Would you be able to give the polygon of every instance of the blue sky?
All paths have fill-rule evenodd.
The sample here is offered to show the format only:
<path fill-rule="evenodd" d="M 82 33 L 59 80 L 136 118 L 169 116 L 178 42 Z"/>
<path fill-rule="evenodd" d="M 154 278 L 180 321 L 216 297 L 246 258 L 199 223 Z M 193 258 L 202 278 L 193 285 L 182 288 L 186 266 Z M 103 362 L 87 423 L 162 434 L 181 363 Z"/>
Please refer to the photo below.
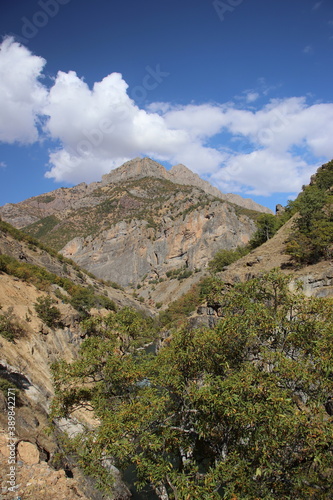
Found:
<path fill-rule="evenodd" d="M 333 158 L 333 4 L 331 0 L 170 0 L 166 2 L 130 0 L 126 2 L 103 0 L 0 0 L 0 35 L 2 39 L 0 55 L 0 205 L 25 199 L 60 187 L 98 180 L 105 173 L 136 156 L 148 156 L 168 167 L 181 162 L 225 192 L 233 192 L 252 198 L 274 210 L 276 203 L 284 204 L 297 193 L 321 164 Z"/>

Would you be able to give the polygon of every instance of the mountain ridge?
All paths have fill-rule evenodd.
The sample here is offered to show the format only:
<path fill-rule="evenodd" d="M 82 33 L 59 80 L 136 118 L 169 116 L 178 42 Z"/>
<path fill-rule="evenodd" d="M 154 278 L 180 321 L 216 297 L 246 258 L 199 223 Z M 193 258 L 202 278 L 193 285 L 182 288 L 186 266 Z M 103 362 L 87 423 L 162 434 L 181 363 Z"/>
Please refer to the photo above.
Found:
<path fill-rule="evenodd" d="M 177 164 L 168 170 L 162 165 L 147 157 L 143 158 L 138 157 L 125 163 L 102 177 L 102 187 L 111 183 L 123 182 L 133 178 L 155 177 L 168 180 L 176 184 L 198 187 L 208 194 L 238 205 L 248 209 L 266 213 L 273 213 L 270 209 L 259 204 L 248 198 L 244 198 L 239 195 L 228 193 L 223 193 L 217 188 L 213 186 L 207 181 L 203 180 L 199 175 L 193 172 L 183 164 Z"/>
<path fill-rule="evenodd" d="M 225 194 L 182 164 L 178 164 L 168 170 L 162 165 L 147 157 L 143 158 L 138 157 L 125 163 L 119 167 L 102 176 L 102 180 L 88 184 L 84 182 L 69 188 L 60 187 L 52 191 L 28 198 L 18 203 L 8 203 L 0 207 L 0 216 L 7 222 L 20 229 L 35 222 L 40 218 L 34 212 L 39 209 L 43 210 L 42 216 L 46 216 L 64 209 L 70 209 L 74 207 L 83 208 L 85 198 L 90 196 L 96 190 L 126 182 L 133 179 L 154 178 L 168 181 L 180 185 L 197 187 L 206 193 L 220 199 L 247 209 L 265 213 L 273 213 L 270 209 L 259 204 L 248 198 L 244 198 L 239 195 L 230 193 Z M 88 205 L 92 204 L 90 199 Z"/>

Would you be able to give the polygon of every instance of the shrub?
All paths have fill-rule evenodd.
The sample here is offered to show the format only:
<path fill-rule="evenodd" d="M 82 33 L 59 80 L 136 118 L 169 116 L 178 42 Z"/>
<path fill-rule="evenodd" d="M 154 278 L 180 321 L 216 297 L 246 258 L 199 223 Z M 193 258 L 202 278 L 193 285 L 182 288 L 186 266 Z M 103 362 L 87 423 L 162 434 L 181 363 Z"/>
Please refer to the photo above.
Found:
<path fill-rule="evenodd" d="M 193 274 L 193 271 L 189 269 L 185 269 L 181 271 L 182 272 L 178 274 L 177 278 L 179 281 L 185 279 L 189 277 Z"/>
<path fill-rule="evenodd" d="M 95 299 L 95 306 L 97 307 L 101 307 L 111 311 L 115 311 L 116 313 L 117 309 L 116 305 L 109 297 L 102 295 L 97 295 Z"/>
<path fill-rule="evenodd" d="M 56 302 L 48 296 L 44 297 L 39 297 L 34 305 L 36 311 L 38 316 L 46 325 L 50 327 L 54 327 L 58 325 L 60 321 L 61 314 L 59 309 L 53 305 Z"/>
<path fill-rule="evenodd" d="M 165 311 L 160 312 L 159 317 L 159 321 L 162 326 L 169 326 L 173 324 L 173 323 L 177 324 L 185 320 L 196 308 L 200 303 L 200 288 L 198 285 L 194 285 L 188 292 L 183 295 L 178 299 L 171 303 Z"/>
<path fill-rule="evenodd" d="M 7 311 L 0 315 L 0 335 L 6 339 L 11 342 L 15 342 L 15 339 L 19 338 L 25 334 L 25 330 L 20 324 L 15 317 L 13 313 L 13 308 L 9 308 Z M 1 305 L 0 308 L 1 310 Z"/>
<path fill-rule="evenodd" d="M 15 388 L 16 392 L 16 398 L 18 394 L 18 389 L 16 385 L 5 378 L 1 376 L 0 377 L 0 390 L 4 395 L 6 398 L 8 394 L 8 389 L 12 389 Z"/>
<path fill-rule="evenodd" d="M 222 249 L 217 252 L 214 256 L 212 260 L 208 264 L 209 270 L 213 272 L 221 272 L 225 266 L 227 266 L 249 253 L 250 249 L 247 245 L 246 247 L 238 247 L 233 250 Z"/>

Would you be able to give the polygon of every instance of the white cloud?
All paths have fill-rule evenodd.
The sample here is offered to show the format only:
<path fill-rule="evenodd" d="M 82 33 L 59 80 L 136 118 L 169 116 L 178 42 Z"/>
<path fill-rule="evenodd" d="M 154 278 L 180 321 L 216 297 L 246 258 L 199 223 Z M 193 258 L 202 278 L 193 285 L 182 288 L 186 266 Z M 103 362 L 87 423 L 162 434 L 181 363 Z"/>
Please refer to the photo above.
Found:
<path fill-rule="evenodd" d="M 113 73 L 94 85 L 92 90 L 73 72 L 67 73 L 59 72 L 49 95 L 48 103 L 43 112 L 49 117 L 45 128 L 53 139 L 60 139 L 63 146 L 61 150 L 51 154 L 51 168 L 47 175 L 56 179 L 77 182 L 83 179 L 88 181 L 97 179 L 102 175 L 125 161 L 141 154 L 151 154 L 158 158 L 170 158 L 175 152 L 187 147 L 190 141 L 188 130 L 169 128 L 161 115 L 138 108 L 127 93 L 127 85 L 120 74 Z"/>
<path fill-rule="evenodd" d="M 47 93 L 46 89 L 39 83 L 39 78 L 46 61 L 42 58 L 31 54 L 29 50 L 19 44 L 14 42 L 13 38 L 9 37 L 4 40 L 0 46 L 0 141 L 11 143 L 17 141 L 23 143 L 31 143 L 37 140 L 38 136 L 37 124 L 38 116 L 45 100 Z"/>
<path fill-rule="evenodd" d="M 7 166 L 7 164 L 5 162 L 1 161 L 0 164 L 0 168 L 6 168 Z"/>
<path fill-rule="evenodd" d="M 298 192 L 301 186 L 309 182 L 309 177 L 313 172 L 316 167 L 307 165 L 305 161 L 298 157 L 294 157 L 289 153 L 277 154 L 269 149 L 264 149 L 260 150 L 256 150 L 248 154 L 237 154 L 230 157 L 225 168 L 222 169 L 212 176 L 211 180 L 220 187 L 222 191 L 242 191 L 252 195 L 266 195 L 273 192 Z"/>
<path fill-rule="evenodd" d="M 252 91 L 253 92 L 248 92 L 246 95 L 246 101 L 249 103 L 255 102 L 259 97 L 259 93 Z"/>
<path fill-rule="evenodd" d="M 0 103 L 6 111 L 7 122 L 0 121 L 0 139 L 7 142 L 32 142 L 38 139 L 37 119 L 41 119 L 44 124 L 43 133 L 60 145 L 49 153 L 50 162 L 47 177 L 74 183 L 97 180 L 105 173 L 136 156 L 148 156 L 172 164 L 183 163 L 194 171 L 210 179 L 224 191 L 266 195 L 276 192 L 297 192 L 319 165 L 333 157 L 333 103 L 309 104 L 304 96 L 281 99 L 272 99 L 263 107 L 252 105 L 258 96 L 257 91 L 245 90 L 241 109 L 231 102 L 180 106 L 162 102 L 152 103 L 145 109 L 140 108 L 128 95 L 128 86 L 120 73 L 112 73 L 90 87 L 72 71 L 67 73 L 59 71 L 50 90 L 38 82 L 45 61 L 7 38 L 0 53 L 0 68 L 6 69 L 0 85 Z"/>
<path fill-rule="evenodd" d="M 212 174 L 211 179 L 224 191 L 242 191 L 250 194 L 267 195 L 273 192 L 289 192 L 299 191 L 302 185 L 308 182 L 310 176 L 321 162 L 333 158 L 333 103 L 308 105 L 305 98 L 291 98 L 280 100 L 272 100 L 264 107 L 256 111 L 235 108 L 230 105 L 226 107 L 212 105 L 193 109 L 192 105 L 165 114 L 165 119 L 168 124 L 171 115 L 173 124 L 181 123 L 182 127 L 187 126 L 191 132 L 195 131 L 196 136 L 200 137 L 200 123 L 206 130 L 206 122 L 211 118 L 212 133 L 216 133 L 219 124 L 221 130 L 227 132 L 247 144 L 247 154 L 237 152 L 237 148 L 225 150 L 218 167 L 209 167 L 206 172 Z M 187 165 L 191 168 L 190 157 Z M 202 112 L 203 120 L 199 119 Z M 199 172 L 204 173 L 202 167 Z"/>

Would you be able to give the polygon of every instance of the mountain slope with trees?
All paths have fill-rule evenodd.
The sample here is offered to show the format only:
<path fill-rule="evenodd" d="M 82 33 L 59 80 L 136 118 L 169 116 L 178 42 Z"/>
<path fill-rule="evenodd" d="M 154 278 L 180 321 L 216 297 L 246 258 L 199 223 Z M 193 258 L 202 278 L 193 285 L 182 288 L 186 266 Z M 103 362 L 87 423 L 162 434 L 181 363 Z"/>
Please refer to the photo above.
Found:
<path fill-rule="evenodd" d="M 138 290 L 179 284 L 178 290 L 187 293 L 172 302 L 149 308 L 136 297 L 99 280 L 53 250 L 48 251 L 43 244 L 1 221 L 0 246 L 0 277 L 4 291 L 0 296 L 0 322 L 2 350 L 2 391 L 16 380 L 29 416 L 37 409 L 28 398 L 29 391 L 38 389 L 43 405 L 38 407 L 39 428 L 20 426 L 20 432 L 31 435 L 53 458 L 56 449 L 61 455 L 59 468 L 78 463 L 86 476 L 93 479 L 107 495 L 114 495 L 114 467 L 128 472 L 131 482 L 137 481 L 136 498 L 146 498 L 142 488 L 152 497 L 163 500 L 218 499 L 232 500 L 275 499 L 328 500 L 333 498 L 333 343 L 333 267 L 330 261 L 332 240 L 330 204 L 333 165 L 331 161 L 322 167 L 296 200 L 290 203 L 281 215 L 262 214 L 256 217 L 256 226 L 248 245 L 220 250 L 206 271 L 188 275 L 185 268 L 171 269 L 165 281 L 143 283 Z M 43 433 L 51 396 L 54 441 L 48 443 Z M 75 435 L 58 434 L 61 424 L 72 421 L 76 418 Z M 294 252 L 295 243 L 304 237 L 305 258 Z M 116 498 L 130 498 L 130 491 L 124 486 Z"/>

